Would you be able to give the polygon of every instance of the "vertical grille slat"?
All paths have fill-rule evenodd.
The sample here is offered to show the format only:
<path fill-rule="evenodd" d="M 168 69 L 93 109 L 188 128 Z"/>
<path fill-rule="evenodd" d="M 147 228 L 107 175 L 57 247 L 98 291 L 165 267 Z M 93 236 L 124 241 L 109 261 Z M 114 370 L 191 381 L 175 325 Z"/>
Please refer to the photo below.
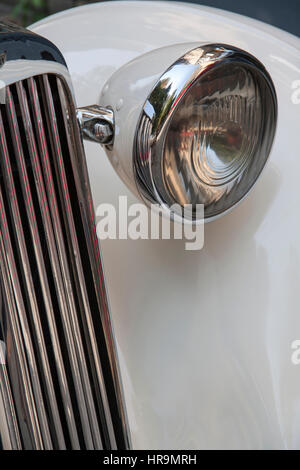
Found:
<path fill-rule="evenodd" d="M 50 73 L 24 79 L 6 87 L 6 105 L 0 104 L 0 292 L 6 309 L 0 306 L 0 331 L 7 346 L 7 365 L 1 368 L 0 401 L 7 403 L 13 447 L 31 449 L 105 449 L 128 448 L 129 439 L 118 367 L 98 244 L 95 231 L 91 196 L 74 105 L 66 81 L 62 76 Z"/>
<path fill-rule="evenodd" d="M 14 224 L 16 237 L 20 255 L 20 260 L 23 272 L 22 280 L 25 284 L 30 295 L 28 295 L 29 305 L 31 313 L 31 318 L 34 324 L 35 332 L 37 340 L 36 342 L 39 348 L 39 356 L 43 365 L 46 387 L 55 425 L 57 436 L 59 443 L 59 448 L 65 448 L 64 439 L 57 407 L 55 394 L 51 376 L 50 368 L 40 319 L 38 306 L 34 288 L 30 265 L 23 230 L 14 181 L 7 149 L 4 148 L 2 154 L 6 155 L 6 159 L 2 161 L 3 172 L 10 197 L 12 218 Z M 7 93 L 8 100 L 7 104 L 8 112 L 8 120 L 14 136 L 17 131 L 14 126 L 13 116 L 15 116 L 10 89 Z M 16 283 L 20 284 L 16 273 L 16 269 L 14 266 L 14 278 Z M 20 287 L 18 287 L 19 304 L 22 300 L 21 299 Z M 0 128 L 3 129 L 3 123 L 1 117 Z M 15 148 L 17 148 L 17 142 L 13 138 Z M 23 304 L 19 311 L 25 311 Z M 42 402 L 41 406 L 43 410 Z"/>
<path fill-rule="evenodd" d="M 15 409 L 13 401 L 10 382 L 6 365 L 0 363 L 0 394 L 2 398 L 5 411 L 5 416 L 7 423 L 8 431 L 12 449 L 20 450 L 22 449 L 22 445 L 19 430 Z"/>
<path fill-rule="evenodd" d="M 95 334 L 91 311 L 81 259 L 80 252 L 70 198 L 67 182 L 65 167 L 63 161 L 55 108 L 52 96 L 53 96 L 48 77 L 43 75 L 45 94 L 45 100 L 48 113 L 49 125 L 51 129 L 50 135 L 53 152 L 58 155 L 58 164 L 56 170 L 56 175 L 60 182 L 63 189 L 61 196 L 65 211 L 66 219 L 69 228 L 70 242 L 70 247 L 76 255 L 74 257 L 75 269 L 77 280 L 77 284 L 80 294 L 80 298 L 84 314 L 83 322 L 86 329 L 85 335 L 88 340 L 88 346 L 90 350 L 90 362 L 93 367 L 95 376 L 95 384 L 99 389 L 97 394 L 98 398 L 103 397 L 99 406 L 104 413 L 107 421 L 107 432 L 111 441 L 115 442 L 112 422 L 110 417 L 109 406 L 106 393 L 99 353 L 95 340 Z M 59 90 L 60 97 L 64 94 L 64 90 Z M 67 127 L 67 121 L 63 122 Z M 66 115 L 62 117 L 65 119 Z"/>
<path fill-rule="evenodd" d="M 34 255 L 36 260 L 43 298 L 48 316 L 48 324 L 49 328 L 61 386 L 63 401 L 66 411 L 66 416 L 68 421 L 70 434 L 74 448 L 80 448 L 76 427 L 76 423 L 72 407 L 72 403 L 69 391 L 68 384 L 60 342 L 55 320 L 55 316 L 47 276 L 47 272 L 44 261 L 43 252 L 40 241 L 39 231 L 36 220 L 34 206 L 31 195 L 30 186 L 27 173 L 25 158 L 23 152 L 22 140 L 19 129 L 15 107 L 11 93 L 7 88 L 8 117 L 11 128 L 11 134 L 16 155 L 16 161 L 18 169 L 20 175 L 21 189 L 29 223 L 34 251 Z M 20 248 L 20 254 L 27 253 L 25 241 Z M 25 277 L 27 281 L 30 277 L 30 273 L 25 273 Z M 35 286 L 32 291 L 30 288 L 30 294 L 35 293 Z M 20 232 L 20 239 L 23 234 Z"/>
<path fill-rule="evenodd" d="M 43 444 L 42 437 L 38 421 L 37 411 L 32 388 L 30 380 L 30 376 L 26 359 L 25 348 L 22 339 L 20 326 L 17 319 L 16 307 L 14 303 L 12 287 L 7 275 L 8 268 L 5 258 L 5 250 L 2 237 L 0 237 L 1 261 L 1 270 L 3 291 L 6 297 L 7 307 L 12 318 L 9 322 L 9 328 L 13 337 L 18 337 L 11 346 L 14 350 L 14 354 L 18 357 L 18 364 L 22 381 L 11 381 L 11 388 L 17 386 L 20 394 L 26 398 L 23 409 L 19 409 L 19 426 L 23 433 L 23 443 L 28 439 L 34 445 L 36 449 L 43 449 Z"/>
<path fill-rule="evenodd" d="M 39 165 L 37 151 L 27 101 L 26 94 L 22 83 L 20 81 L 17 85 L 17 91 L 20 105 L 21 113 L 28 145 L 28 151 L 33 172 L 38 200 L 45 232 L 46 244 L 47 244 L 56 292 L 57 301 L 60 311 L 62 324 L 69 357 L 69 361 L 71 368 L 71 374 L 73 379 L 76 392 L 78 407 L 82 425 L 85 444 L 89 450 L 93 447 L 91 431 L 90 432 L 89 420 L 84 395 L 83 384 L 81 380 L 78 362 L 76 352 L 75 341 L 80 343 L 80 339 L 72 327 L 69 316 L 68 308 L 61 276 L 55 242 L 52 230 L 47 200 L 43 184 L 43 179 Z M 39 247 L 39 253 L 42 260 L 42 254 L 41 243 L 37 235 L 36 240 Z M 28 195 L 30 204 L 33 207 L 32 197 L 29 191 Z M 33 216 L 32 221 L 37 228 L 37 223 Z M 29 181 L 26 175 L 23 179 Z M 74 323 L 77 321 L 73 318 Z"/>
<path fill-rule="evenodd" d="M 24 439 L 28 438 L 35 445 L 37 449 L 43 449 L 43 442 L 38 420 L 37 408 L 35 403 L 34 394 L 31 382 L 29 369 L 26 356 L 26 353 L 20 321 L 18 317 L 18 311 L 15 303 L 12 284 L 9 275 L 9 270 L 7 254 L 12 256 L 12 252 L 8 232 L 3 228 L 8 226 L 3 209 L 4 207 L 2 193 L 0 191 L 0 219 L 2 231 L 0 235 L 0 266 L 2 286 L 9 314 L 8 318 L 9 338 L 13 342 L 10 346 L 16 350 L 14 351 L 18 358 L 17 364 L 20 369 L 20 375 L 22 378 L 22 382 L 16 376 L 16 381 L 12 380 L 12 385 L 18 387 L 19 391 L 25 399 L 24 408 L 19 410 L 19 425 L 21 429 L 25 430 L 25 435 Z M 25 332 L 25 337 L 29 338 L 28 331 L 26 336 Z M 33 376 L 36 376 L 34 371 Z"/>
<path fill-rule="evenodd" d="M 8 272 L 10 276 L 16 304 L 14 311 L 19 314 L 21 330 L 23 334 L 31 375 L 32 385 L 36 399 L 36 403 L 33 402 L 33 413 L 37 406 L 37 412 L 42 426 L 44 442 L 45 447 L 51 449 L 52 445 L 46 415 L 41 389 L 39 381 L 36 362 L 28 324 L 25 312 L 25 308 L 22 296 L 18 277 L 14 259 L 14 256 L 8 231 L 8 225 L 3 202 L 2 191 L 1 192 L 0 208 L 1 216 L 2 234 L 7 257 L 8 257 Z M 11 209 L 12 217 L 16 223 L 16 230 L 20 229 L 20 215 L 18 206 L 16 193 L 8 152 L 6 136 L 5 135 L 2 114 L 0 114 L 1 153 L 2 153 L 1 167 L 4 175 L 7 193 Z M 36 429 L 35 434 L 39 434 L 38 428 L 38 424 L 35 424 Z M 15 337 L 16 342 L 19 339 Z"/>
<path fill-rule="evenodd" d="M 32 161 L 32 165 L 36 181 L 38 181 L 38 190 L 43 219 L 49 245 L 49 252 L 51 256 L 51 262 L 56 284 L 64 327 L 66 334 L 70 360 L 73 370 L 74 381 L 84 430 L 84 435 L 87 448 L 91 449 L 95 446 L 98 450 L 102 448 L 101 437 L 96 415 L 83 347 L 74 299 L 71 284 L 58 214 L 56 209 L 57 203 L 54 194 L 51 190 L 53 188 L 53 184 L 47 149 L 44 135 L 43 124 L 36 100 L 33 101 L 35 111 L 34 115 L 39 119 L 39 125 L 37 131 L 39 137 L 40 151 L 41 159 L 46 166 L 42 177 L 40 166 L 37 158 L 37 151 L 25 93 L 20 84 L 20 95 L 21 109 L 23 113 L 23 119 L 27 124 L 27 132 L 31 141 L 29 145 Z M 47 182 L 49 202 L 56 240 L 54 239 L 43 181 L 44 176 Z M 33 79 L 28 80 L 29 90 L 34 93 L 35 88 Z M 55 241 L 56 241 L 58 249 L 58 254 L 56 251 Z M 64 293 L 68 293 L 67 297 Z M 58 258 L 59 253 L 60 263 Z"/>
<path fill-rule="evenodd" d="M 112 415 L 114 423 L 109 425 L 116 427 L 116 421 L 121 424 L 115 431 L 116 437 L 122 448 L 126 448 L 130 447 L 130 437 L 128 432 L 128 428 L 126 412 L 123 400 L 123 393 L 118 363 L 115 359 L 115 350 L 113 329 L 111 323 L 108 302 L 105 292 L 105 282 L 103 272 L 94 219 L 94 215 L 92 197 L 88 182 L 88 172 L 86 162 L 82 155 L 84 155 L 83 146 L 79 133 L 74 132 L 74 127 L 75 112 L 70 109 L 68 113 L 61 112 L 69 151 L 70 165 L 77 191 L 77 196 L 78 212 L 80 213 L 82 221 L 82 227 L 86 241 L 86 262 L 84 272 L 88 271 L 92 276 L 86 284 L 88 288 L 92 283 L 95 287 L 93 294 L 95 297 L 93 300 L 99 307 L 101 314 L 98 316 L 92 315 L 91 321 L 94 335 L 89 331 L 90 338 L 97 339 L 97 344 L 106 343 L 106 350 L 101 350 L 101 356 L 105 356 L 105 359 L 101 358 L 103 365 L 102 369 L 105 374 L 107 365 L 111 370 L 111 380 L 106 380 L 106 386 L 107 390 L 114 389 L 114 394 L 106 394 L 107 400 L 104 400 L 104 408 L 107 414 L 110 407 L 115 411 Z M 57 77 L 58 89 L 60 97 L 61 108 L 65 110 L 68 106 L 68 99 L 62 83 L 59 77 Z M 98 365 L 97 361 L 101 361 L 94 347 L 91 356 L 91 361 L 95 358 L 97 375 L 98 373 Z M 87 183 L 84 185 L 80 184 L 83 181 Z M 97 345 L 95 340 L 93 346 Z M 115 400 L 111 399 L 115 396 Z M 85 259 L 81 257 L 82 261 Z"/>

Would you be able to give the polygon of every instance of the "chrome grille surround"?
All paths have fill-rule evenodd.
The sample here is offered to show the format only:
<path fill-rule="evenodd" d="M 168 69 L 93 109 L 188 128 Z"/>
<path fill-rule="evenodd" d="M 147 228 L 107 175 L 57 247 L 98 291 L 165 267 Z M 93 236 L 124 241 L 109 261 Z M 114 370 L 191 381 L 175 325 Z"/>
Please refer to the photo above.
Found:
<path fill-rule="evenodd" d="M 130 440 L 115 345 L 95 227 L 92 201 L 85 158 L 67 71 L 63 65 L 46 61 L 36 61 L 32 67 L 27 60 L 24 75 L 17 81 L 15 70 L 21 70 L 20 60 L 7 63 L 1 71 L 7 85 L 5 104 L 0 104 L 0 279 L 1 291 L 0 314 L 0 339 L 5 342 L 6 356 L 0 367 L 0 434 L 4 446 L 12 448 L 39 449 L 101 449 L 130 448 Z"/>

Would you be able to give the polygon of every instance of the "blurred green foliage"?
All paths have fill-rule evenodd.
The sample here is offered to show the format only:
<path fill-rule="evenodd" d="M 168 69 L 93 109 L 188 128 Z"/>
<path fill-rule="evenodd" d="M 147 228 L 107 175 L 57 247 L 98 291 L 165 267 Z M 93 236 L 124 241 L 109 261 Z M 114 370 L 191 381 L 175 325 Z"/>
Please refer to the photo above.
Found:
<path fill-rule="evenodd" d="M 19 0 L 19 1 L 12 11 L 11 17 L 24 25 L 37 21 L 41 19 L 45 16 L 46 12 L 46 0 Z"/>
<path fill-rule="evenodd" d="M 35 22 L 51 14 L 73 7 L 86 4 L 91 3 L 96 0 L 62 0 L 54 2 L 51 0 L 18 0 L 13 2 L 17 4 L 14 6 L 8 16 L 14 21 L 26 27 L 26 26 Z M 6 3 L 9 3 L 9 0 L 6 0 Z M 1 5 L 1 0 L 0 1 L 0 7 Z"/>

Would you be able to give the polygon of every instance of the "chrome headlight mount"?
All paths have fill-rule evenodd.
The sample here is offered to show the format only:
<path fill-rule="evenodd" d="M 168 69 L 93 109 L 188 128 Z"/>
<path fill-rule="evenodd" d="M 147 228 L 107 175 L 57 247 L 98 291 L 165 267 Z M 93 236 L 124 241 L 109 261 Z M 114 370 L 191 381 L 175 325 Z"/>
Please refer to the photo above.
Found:
<path fill-rule="evenodd" d="M 134 193 L 141 197 L 146 204 L 157 203 L 177 219 L 182 217 L 182 208 L 188 205 L 193 209 L 184 212 L 184 217 L 197 223 L 196 204 L 204 204 L 204 221 L 210 221 L 229 211 L 246 196 L 260 175 L 268 159 L 275 133 L 277 117 L 277 102 L 275 89 L 270 76 L 262 64 L 254 57 L 245 51 L 223 44 L 211 44 L 200 46 L 194 43 L 168 46 L 143 55 L 122 67 L 111 77 L 102 90 L 100 105 L 114 111 L 114 134 L 106 148 L 109 159 L 119 175 Z"/>

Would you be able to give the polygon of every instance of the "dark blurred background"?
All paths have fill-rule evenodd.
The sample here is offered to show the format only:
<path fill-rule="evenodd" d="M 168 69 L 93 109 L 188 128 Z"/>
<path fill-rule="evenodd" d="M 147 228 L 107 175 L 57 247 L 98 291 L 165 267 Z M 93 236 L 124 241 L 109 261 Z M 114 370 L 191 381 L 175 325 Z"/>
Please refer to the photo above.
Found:
<path fill-rule="evenodd" d="M 300 37 L 300 0 L 208 0 L 188 0 L 192 3 L 201 4 L 235 12 L 260 20 L 278 27 L 296 35 Z M 90 0 L 0 0 L 0 16 L 8 17 L 26 26 L 33 22 L 38 20 L 53 13 L 80 5 L 94 2 Z"/>

